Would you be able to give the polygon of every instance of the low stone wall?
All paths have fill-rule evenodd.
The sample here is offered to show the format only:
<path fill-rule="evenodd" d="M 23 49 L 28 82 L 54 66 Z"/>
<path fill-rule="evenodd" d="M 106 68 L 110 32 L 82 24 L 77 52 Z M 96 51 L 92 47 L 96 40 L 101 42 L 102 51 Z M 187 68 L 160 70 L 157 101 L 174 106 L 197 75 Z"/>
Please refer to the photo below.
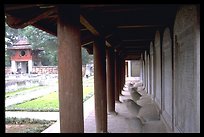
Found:
<path fill-rule="evenodd" d="M 33 66 L 32 69 L 32 74 L 58 74 L 58 66 Z M 5 67 L 5 74 L 12 74 L 12 70 L 11 67 Z M 86 70 L 85 66 L 82 66 L 82 76 L 86 75 L 85 74 L 85 70 Z"/>
<path fill-rule="evenodd" d="M 11 67 L 5 67 L 5 74 L 11 74 L 12 72 Z"/>
<path fill-rule="evenodd" d="M 27 88 L 35 86 L 41 86 L 52 85 L 52 84 L 57 82 L 58 78 L 58 74 L 7 74 L 5 78 L 5 86 L 6 92 L 14 91 L 19 89 L 27 87 L 25 88 Z"/>
<path fill-rule="evenodd" d="M 32 69 L 32 73 L 39 74 L 58 74 L 58 67 L 56 66 L 33 66 Z"/>
<path fill-rule="evenodd" d="M 27 87 L 25 88 L 28 88 L 34 86 L 38 86 L 39 84 L 39 80 L 37 79 L 33 79 L 31 80 L 17 80 L 7 81 L 5 84 L 5 86 L 6 92 L 10 92 L 15 91 L 19 89 Z"/>

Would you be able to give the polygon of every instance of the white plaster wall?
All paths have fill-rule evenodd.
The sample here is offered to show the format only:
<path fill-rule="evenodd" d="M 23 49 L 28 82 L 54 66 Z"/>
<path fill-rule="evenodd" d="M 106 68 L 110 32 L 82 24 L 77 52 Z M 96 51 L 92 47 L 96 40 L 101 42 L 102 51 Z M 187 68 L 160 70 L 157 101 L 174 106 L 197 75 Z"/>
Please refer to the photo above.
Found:
<path fill-rule="evenodd" d="M 131 62 L 132 61 L 128 60 L 128 77 L 131 77 Z"/>
<path fill-rule="evenodd" d="M 16 73 L 17 70 L 16 63 L 13 59 L 11 62 L 11 66 L 12 72 Z"/>
<path fill-rule="evenodd" d="M 30 60 L 28 62 L 28 73 L 32 72 L 32 68 L 33 64 L 32 66 L 33 63 L 32 62 L 34 61 Z"/>
<path fill-rule="evenodd" d="M 134 77 L 140 77 L 140 69 L 141 69 L 140 65 L 140 61 L 135 60 L 131 60 L 131 76 Z"/>

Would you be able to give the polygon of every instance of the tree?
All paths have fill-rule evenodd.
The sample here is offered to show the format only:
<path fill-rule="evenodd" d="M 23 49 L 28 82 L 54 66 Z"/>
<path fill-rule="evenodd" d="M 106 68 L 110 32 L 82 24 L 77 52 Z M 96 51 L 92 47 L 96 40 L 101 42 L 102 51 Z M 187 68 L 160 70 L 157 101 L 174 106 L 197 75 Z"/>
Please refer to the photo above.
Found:
<path fill-rule="evenodd" d="M 5 45 L 6 47 L 10 47 L 20 39 L 20 38 L 24 37 L 22 33 L 22 29 L 16 29 L 10 28 L 5 22 Z"/>
<path fill-rule="evenodd" d="M 22 35 L 21 29 L 14 29 L 10 28 L 5 22 L 5 61 L 5 66 L 9 66 L 11 65 L 10 58 L 11 52 L 8 50 L 6 48 L 9 47 L 13 46 L 13 44 L 17 42 L 22 36 L 21 33 Z"/>
<path fill-rule="evenodd" d="M 6 32 L 5 33 L 5 46 L 8 47 L 13 46 L 13 44 L 17 42 L 22 38 L 26 38 L 29 42 L 31 45 L 33 49 L 42 48 L 44 49 L 44 51 L 39 53 L 39 57 L 41 58 L 42 65 L 47 66 L 55 66 L 58 64 L 57 51 L 57 37 L 52 35 L 32 26 L 28 26 L 22 29 L 15 29 L 11 28 L 5 23 Z M 85 50 L 87 49 L 82 48 L 82 64 L 84 65 L 89 63 L 93 60 L 93 56 L 88 54 L 89 53 Z M 6 50 L 5 53 L 5 62 L 6 66 L 10 66 L 10 58 L 9 60 L 10 55 L 9 51 Z"/>
<path fill-rule="evenodd" d="M 42 48 L 44 49 L 44 52 L 41 52 L 39 55 L 42 61 L 42 65 L 47 66 L 53 66 L 57 65 L 57 37 L 54 36 L 39 29 L 32 26 L 28 26 L 23 29 L 14 29 L 10 28 L 6 23 L 5 25 L 6 29 L 5 36 L 5 46 L 7 47 L 11 46 L 15 43 L 22 38 L 26 38 L 32 46 L 33 49 Z M 5 56 L 6 56 L 5 61 L 6 65 L 9 65 L 9 61 L 10 62 L 8 58 L 10 55 L 8 52 L 7 50 Z"/>
<path fill-rule="evenodd" d="M 33 49 L 42 48 L 44 49 L 44 52 L 41 52 L 39 56 L 41 57 L 42 65 L 47 66 L 56 66 L 57 64 L 57 37 L 52 35 L 32 26 L 25 27 L 27 28 L 23 30 L 23 35 L 25 35 L 28 39 L 33 48 Z"/>
<path fill-rule="evenodd" d="M 84 48 L 82 48 L 82 64 L 85 65 L 91 63 L 92 59 L 93 61 L 93 56 L 88 54 L 87 50 Z"/>

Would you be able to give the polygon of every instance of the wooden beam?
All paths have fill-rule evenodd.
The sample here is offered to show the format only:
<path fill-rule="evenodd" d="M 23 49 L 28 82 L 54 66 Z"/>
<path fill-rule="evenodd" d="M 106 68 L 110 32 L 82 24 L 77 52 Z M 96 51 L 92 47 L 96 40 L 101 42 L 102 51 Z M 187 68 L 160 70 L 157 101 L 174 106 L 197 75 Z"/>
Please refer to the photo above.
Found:
<path fill-rule="evenodd" d="M 146 41 L 150 41 L 154 39 L 123 39 L 122 42 L 135 42 Z"/>
<path fill-rule="evenodd" d="M 28 8 L 32 8 L 40 5 L 36 4 L 28 4 L 24 5 L 26 4 L 21 5 L 11 4 L 5 4 L 5 11 L 8 12 L 9 11 L 23 9 Z"/>
<path fill-rule="evenodd" d="M 55 14 L 57 10 L 55 9 L 57 8 L 53 8 L 51 9 L 50 9 L 46 11 L 35 17 L 33 17 L 29 18 L 29 17 L 23 20 L 16 18 L 18 17 L 13 17 L 13 16 L 7 13 L 6 16 L 6 22 L 7 22 L 9 26 L 16 28 L 23 28 L 29 25 L 31 25 L 41 20 L 46 18 L 50 18 L 49 15 Z"/>
<path fill-rule="evenodd" d="M 158 27 L 162 25 L 120 25 L 122 26 L 117 26 L 117 28 L 124 29 L 137 28 L 145 28 L 154 27 Z"/>
<path fill-rule="evenodd" d="M 91 24 L 86 18 L 81 15 L 80 16 L 80 23 L 86 27 L 93 35 L 98 37 L 99 36 L 102 34 L 92 25 Z M 105 44 L 109 47 L 111 47 L 111 45 L 106 39 Z M 108 35 L 107 37 L 110 37 L 111 35 L 110 36 Z"/>
<path fill-rule="evenodd" d="M 100 35 L 98 31 L 89 23 L 90 22 L 85 19 L 87 18 L 84 18 L 81 14 L 80 17 L 80 23 L 86 27 L 93 35 L 98 36 Z"/>
<path fill-rule="evenodd" d="M 111 44 L 107 41 L 105 41 L 105 43 L 107 47 L 111 47 Z"/>
<path fill-rule="evenodd" d="M 137 60 L 141 59 L 141 55 L 139 54 L 137 55 L 126 55 L 125 58 L 127 60 Z"/>
<path fill-rule="evenodd" d="M 81 37 L 81 43 L 82 47 L 84 45 L 86 45 L 91 42 L 94 41 L 94 37 L 91 35 L 81 35 L 84 37 Z"/>
<path fill-rule="evenodd" d="M 83 47 L 92 43 L 94 43 L 94 41 L 89 41 L 91 42 L 84 43 L 83 42 L 81 46 Z"/>

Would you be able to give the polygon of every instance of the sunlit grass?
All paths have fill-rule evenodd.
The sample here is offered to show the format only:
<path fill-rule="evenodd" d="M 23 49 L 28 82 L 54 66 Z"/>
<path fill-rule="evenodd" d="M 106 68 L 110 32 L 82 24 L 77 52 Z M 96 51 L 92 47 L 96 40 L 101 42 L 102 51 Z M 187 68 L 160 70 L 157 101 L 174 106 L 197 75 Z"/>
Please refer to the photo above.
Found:
<path fill-rule="evenodd" d="M 6 92 L 5 95 L 6 98 L 13 96 L 26 91 L 33 90 L 38 90 L 46 87 L 48 86 L 35 86 L 28 88 L 24 88 L 11 92 Z"/>
<path fill-rule="evenodd" d="M 49 94 L 38 98 L 33 100 L 28 101 L 20 104 L 12 105 L 7 107 L 6 110 L 16 110 L 35 111 L 59 111 L 59 103 L 58 92 L 53 92 Z M 84 102 L 88 98 L 93 95 L 93 91 L 94 89 L 93 85 L 91 86 L 83 86 L 83 98 Z M 86 80 L 86 85 L 89 82 L 93 82 L 93 77 L 92 79 L 87 82 Z"/>
<path fill-rule="evenodd" d="M 29 101 L 23 103 L 10 106 L 5 109 L 7 110 L 32 110 L 30 111 L 37 110 L 35 111 L 46 110 L 52 109 L 54 110 L 59 108 L 58 96 L 57 92 L 53 92 L 49 94 L 42 97 L 40 97 L 36 99 Z"/>

